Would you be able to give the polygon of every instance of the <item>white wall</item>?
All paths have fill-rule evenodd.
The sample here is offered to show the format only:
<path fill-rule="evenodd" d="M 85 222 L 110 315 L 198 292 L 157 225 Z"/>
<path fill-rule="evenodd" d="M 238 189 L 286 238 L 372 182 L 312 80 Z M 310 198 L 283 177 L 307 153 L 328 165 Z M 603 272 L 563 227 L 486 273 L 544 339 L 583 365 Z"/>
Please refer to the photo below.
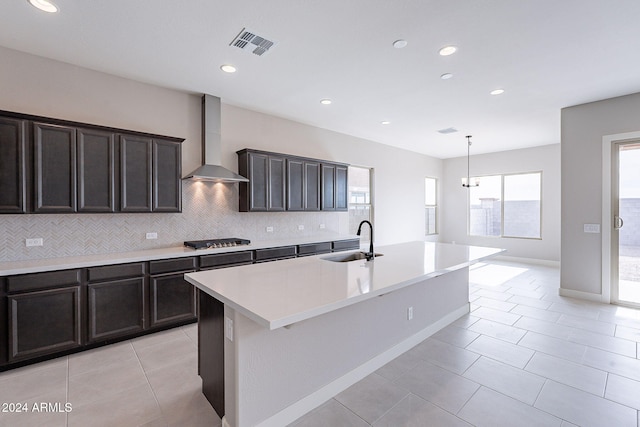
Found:
<path fill-rule="evenodd" d="M 608 290 L 602 290 L 602 248 L 601 235 L 584 233 L 583 224 L 591 223 L 600 224 L 603 229 L 612 225 L 602 223 L 602 149 L 604 136 L 630 132 L 640 132 L 640 93 L 624 96 L 566 108 L 561 111 L 562 192 L 562 211 L 561 286 L 562 290 L 577 291 L 576 297 L 585 292 L 585 298 L 606 294 Z"/>
<path fill-rule="evenodd" d="M 497 247 L 507 249 L 506 256 L 520 257 L 554 261 L 560 261 L 560 144 L 471 156 L 470 167 L 472 176 L 542 171 L 542 239 L 526 239 L 467 236 L 467 223 L 468 209 L 467 190 L 461 186 L 461 178 L 467 176 L 467 157 L 463 157 L 444 160 L 444 179 L 441 185 L 441 191 L 445 194 L 443 204 L 444 215 L 440 215 L 440 241 L 482 246 Z"/>
<path fill-rule="evenodd" d="M 237 185 L 201 185 L 185 182 L 183 186 L 183 214 L 0 215 L 0 261 L 101 253 L 180 245 L 183 240 L 235 236 L 253 239 L 278 239 L 319 233 L 319 223 L 326 224 L 325 232 L 348 233 L 348 213 L 238 213 Z M 50 117 L 185 138 L 182 148 L 184 174 L 201 164 L 200 94 L 192 94 L 142 83 L 43 58 L 0 47 L 0 95 L 0 109 Z M 237 171 L 236 151 L 243 148 L 253 148 L 338 161 L 375 168 L 374 218 L 376 243 L 393 243 L 424 238 L 424 175 L 441 176 L 442 160 L 229 105 L 222 99 L 222 137 L 223 165 Z M 45 247 L 25 248 L 24 238 L 44 237 Z M 143 234 L 149 231 L 158 231 L 158 240 L 146 241 Z M 274 226 L 275 233 L 267 235 L 264 228 L 268 225 Z M 298 223 L 306 227 L 302 234 L 297 229 Z"/>

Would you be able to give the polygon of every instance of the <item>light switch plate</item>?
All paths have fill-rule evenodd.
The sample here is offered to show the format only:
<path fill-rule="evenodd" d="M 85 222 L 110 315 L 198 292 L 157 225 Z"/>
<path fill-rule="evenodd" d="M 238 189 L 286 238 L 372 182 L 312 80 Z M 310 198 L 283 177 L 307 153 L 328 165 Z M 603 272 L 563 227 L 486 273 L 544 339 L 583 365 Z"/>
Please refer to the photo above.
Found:
<path fill-rule="evenodd" d="M 584 224 L 583 229 L 585 234 L 586 233 L 593 233 L 597 234 L 600 233 L 600 224 Z"/>
<path fill-rule="evenodd" d="M 225 317 L 224 319 L 225 333 L 225 337 L 231 341 L 233 341 L 233 320 L 228 317 Z"/>
<path fill-rule="evenodd" d="M 146 233 L 146 239 L 157 239 L 158 236 L 156 232 L 150 232 Z"/>

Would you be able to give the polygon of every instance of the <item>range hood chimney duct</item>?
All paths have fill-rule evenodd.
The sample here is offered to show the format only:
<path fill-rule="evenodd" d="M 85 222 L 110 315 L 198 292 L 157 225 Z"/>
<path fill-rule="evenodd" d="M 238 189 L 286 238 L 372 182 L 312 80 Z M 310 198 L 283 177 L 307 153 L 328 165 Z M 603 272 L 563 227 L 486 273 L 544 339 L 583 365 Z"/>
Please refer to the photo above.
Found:
<path fill-rule="evenodd" d="M 221 166 L 222 153 L 221 142 L 221 105 L 220 98 L 205 94 L 202 98 L 202 146 L 203 152 L 202 156 L 204 164 L 186 176 L 184 179 L 201 180 L 232 183 L 239 182 L 249 182 L 248 179 Z"/>

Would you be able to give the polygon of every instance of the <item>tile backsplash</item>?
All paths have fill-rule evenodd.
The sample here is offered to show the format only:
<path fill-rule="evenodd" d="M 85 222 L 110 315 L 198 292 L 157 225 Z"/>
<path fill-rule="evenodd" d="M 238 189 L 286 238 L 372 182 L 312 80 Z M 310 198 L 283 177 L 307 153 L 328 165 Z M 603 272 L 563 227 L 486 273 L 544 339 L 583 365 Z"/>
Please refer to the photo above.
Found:
<path fill-rule="evenodd" d="M 185 240 L 230 237 L 247 238 L 253 240 L 272 240 L 295 237 L 307 237 L 325 234 L 348 234 L 348 212 L 298 212 L 244 213 L 238 212 L 238 185 L 192 181 L 183 181 L 183 213 L 131 214 L 52 214 L 0 215 L 0 262 L 118 252 L 177 246 L 181 246 Z M 30 238 L 43 238 L 44 246 L 26 247 L 25 240 Z M 157 232 L 157 240 L 147 240 L 145 236 L 150 232 Z M 266 232 L 266 227 L 273 227 L 273 232 Z M 304 230 L 298 230 L 300 225 L 304 226 Z M 324 224 L 324 229 L 320 229 L 320 224 Z"/>

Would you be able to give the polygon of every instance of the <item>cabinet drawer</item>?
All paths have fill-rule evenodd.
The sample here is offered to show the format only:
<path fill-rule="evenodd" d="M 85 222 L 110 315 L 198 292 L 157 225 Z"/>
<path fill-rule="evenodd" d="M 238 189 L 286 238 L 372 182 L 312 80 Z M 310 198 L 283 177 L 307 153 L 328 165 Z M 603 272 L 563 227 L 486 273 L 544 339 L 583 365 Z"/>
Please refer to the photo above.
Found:
<path fill-rule="evenodd" d="M 331 252 L 332 246 L 332 242 L 322 242 L 318 243 L 298 245 L 298 256 L 311 255 Z"/>
<path fill-rule="evenodd" d="M 253 251 L 242 251 L 240 252 L 235 252 L 219 254 L 206 255 L 200 256 L 200 268 L 207 268 L 223 266 L 229 266 L 237 264 L 245 264 L 253 261 Z"/>
<path fill-rule="evenodd" d="M 258 249 L 255 251 L 256 255 L 256 261 L 262 261 L 272 259 L 281 258 L 292 257 L 296 255 L 296 246 L 285 246 L 287 247 L 282 247 L 263 249 Z"/>
<path fill-rule="evenodd" d="M 332 247 L 333 251 L 339 251 L 355 249 L 359 249 L 360 247 L 360 240 L 358 239 L 348 239 L 350 240 L 346 240 L 336 241 L 332 242 Z"/>
<path fill-rule="evenodd" d="M 195 257 L 190 257 L 186 258 L 180 258 L 158 261 L 151 261 L 149 264 L 149 272 L 151 275 L 191 270 L 195 270 L 197 267 L 197 261 Z"/>
<path fill-rule="evenodd" d="M 81 281 L 81 270 L 64 270 L 42 273 L 38 273 L 16 276 L 7 277 L 7 289 L 8 293 L 12 293 L 67 286 L 78 285 Z"/>
<path fill-rule="evenodd" d="M 137 277 L 145 275 L 145 263 L 141 263 L 123 264 L 88 268 L 88 281 L 91 282 L 132 277 Z"/>

